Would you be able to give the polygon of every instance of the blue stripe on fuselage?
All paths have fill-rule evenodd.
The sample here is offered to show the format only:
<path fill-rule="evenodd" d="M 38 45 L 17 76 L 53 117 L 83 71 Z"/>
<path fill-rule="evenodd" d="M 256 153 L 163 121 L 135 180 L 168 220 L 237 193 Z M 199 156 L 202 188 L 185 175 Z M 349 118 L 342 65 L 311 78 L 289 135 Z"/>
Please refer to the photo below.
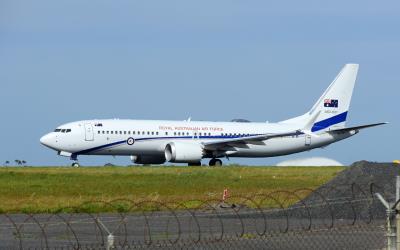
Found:
<path fill-rule="evenodd" d="M 115 146 L 123 143 L 126 143 L 126 140 L 122 140 L 124 141 L 119 141 L 103 145 L 91 148 L 74 153 L 74 155 L 87 154 L 87 153 L 103 149 L 109 147 Z"/>
<path fill-rule="evenodd" d="M 190 136 L 186 136 L 166 137 L 153 137 L 135 138 L 135 141 L 153 140 L 158 139 L 209 139 L 228 139 L 245 137 L 252 136 L 261 135 L 259 134 L 252 134 L 244 136 L 237 135 L 217 136 L 194 136 L 196 137 Z M 123 141 L 119 141 L 91 148 L 80 151 L 73 153 L 75 156 L 89 153 L 95 151 L 101 150 L 105 148 L 115 146 L 117 145 L 126 143 L 126 140 L 121 140 Z"/>
<path fill-rule="evenodd" d="M 347 113 L 348 113 L 347 111 L 342 113 L 318 122 L 314 123 L 313 128 L 312 126 L 311 132 L 315 132 L 329 127 L 336 124 L 346 121 Z"/>

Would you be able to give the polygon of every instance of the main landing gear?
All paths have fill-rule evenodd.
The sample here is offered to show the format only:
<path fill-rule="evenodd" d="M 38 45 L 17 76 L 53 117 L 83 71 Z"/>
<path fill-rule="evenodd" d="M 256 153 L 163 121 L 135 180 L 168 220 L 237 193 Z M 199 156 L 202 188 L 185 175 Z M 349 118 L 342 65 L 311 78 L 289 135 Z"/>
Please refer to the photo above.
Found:
<path fill-rule="evenodd" d="M 74 162 L 70 165 L 75 168 L 81 167 L 80 166 L 80 164 L 78 162 Z"/>
<path fill-rule="evenodd" d="M 221 166 L 223 165 L 221 160 L 220 159 L 216 159 L 214 158 L 209 161 L 209 166 Z"/>

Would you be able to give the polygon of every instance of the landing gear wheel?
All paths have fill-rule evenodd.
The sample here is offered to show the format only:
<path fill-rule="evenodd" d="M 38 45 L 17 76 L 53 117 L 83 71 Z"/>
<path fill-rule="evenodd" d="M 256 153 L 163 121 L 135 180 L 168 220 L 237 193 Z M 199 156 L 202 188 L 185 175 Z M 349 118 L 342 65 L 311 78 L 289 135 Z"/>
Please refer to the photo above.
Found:
<path fill-rule="evenodd" d="M 209 161 L 209 166 L 214 166 L 215 164 L 216 158 L 215 160 L 214 158 Z"/>
<path fill-rule="evenodd" d="M 214 158 L 209 161 L 209 166 L 222 166 L 222 161 L 220 159 L 216 159 Z"/>
<path fill-rule="evenodd" d="M 78 162 L 74 162 L 74 164 L 73 162 L 71 166 L 75 168 L 81 167 L 80 166 Z"/>

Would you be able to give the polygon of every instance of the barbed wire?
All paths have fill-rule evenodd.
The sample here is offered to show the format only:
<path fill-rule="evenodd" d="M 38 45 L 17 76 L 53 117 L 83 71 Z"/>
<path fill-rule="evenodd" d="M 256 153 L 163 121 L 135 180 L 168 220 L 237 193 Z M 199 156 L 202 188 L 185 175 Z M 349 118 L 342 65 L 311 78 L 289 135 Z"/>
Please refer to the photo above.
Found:
<path fill-rule="evenodd" d="M 290 246 L 289 240 L 303 243 L 294 248 L 329 248 L 322 242 L 331 239 L 333 245 L 338 244 L 333 241 L 355 238 L 362 248 L 380 248 L 385 244 L 384 233 L 384 211 L 375 198 L 374 193 L 383 190 L 380 186 L 370 183 L 352 183 L 333 186 L 323 186 L 317 189 L 277 190 L 267 193 L 259 193 L 247 196 L 233 195 L 223 200 L 217 199 L 191 200 L 184 202 L 165 202 L 153 200 L 140 200 L 118 199 L 107 201 L 96 200 L 84 202 L 77 206 L 65 207 L 54 213 L 45 214 L 25 213 L 8 213 L 0 214 L 0 241 L 5 246 L 20 249 L 35 248 L 48 249 L 64 247 L 73 249 L 92 248 L 96 249 L 110 247 L 110 239 L 114 248 L 134 248 L 203 247 L 212 248 L 212 246 L 236 248 L 234 244 L 249 246 L 280 249 Z M 363 234 L 358 232 L 369 232 Z"/>

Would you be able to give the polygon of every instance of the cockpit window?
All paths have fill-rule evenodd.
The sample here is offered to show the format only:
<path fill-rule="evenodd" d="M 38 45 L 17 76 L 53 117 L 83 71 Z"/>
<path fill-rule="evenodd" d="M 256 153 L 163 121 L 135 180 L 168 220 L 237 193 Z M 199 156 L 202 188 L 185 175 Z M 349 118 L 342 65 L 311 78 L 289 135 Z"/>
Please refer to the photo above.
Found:
<path fill-rule="evenodd" d="M 71 132 L 71 129 L 55 129 L 54 132 L 68 133 Z"/>

